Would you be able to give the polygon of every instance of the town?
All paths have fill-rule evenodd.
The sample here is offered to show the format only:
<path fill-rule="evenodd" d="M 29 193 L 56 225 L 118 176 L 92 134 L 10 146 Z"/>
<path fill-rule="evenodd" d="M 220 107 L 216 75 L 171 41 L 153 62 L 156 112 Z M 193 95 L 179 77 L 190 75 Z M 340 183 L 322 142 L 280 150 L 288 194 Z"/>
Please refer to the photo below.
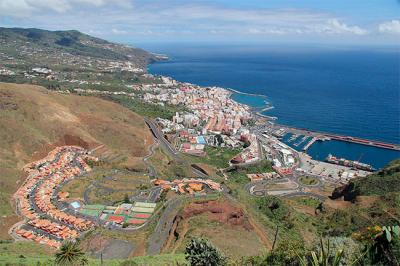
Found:
<path fill-rule="evenodd" d="M 152 134 L 154 143 L 149 146 L 149 155 L 143 157 L 144 169 L 124 166 L 117 168 L 115 163 L 106 160 L 107 170 L 101 169 L 100 173 L 112 185 L 119 179 L 107 176 L 106 171 L 120 171 L 131 178 L 129 182 L 143 177 L 144 187 L 131 190 L 116 189 L 117 199 L 87 201 L 96 181 L 86 178 L 93 170 L 99 170 L 100 162 L 104 163 L 101 152 L 95 155 L 90 150 L 77 146 L 57 146 L 43 159 L 26 165 L 23 170 L 29 175 L 14 195 L 16 213 L 24 220 L 15 224 L 9 231 L 14 240 L 30 240 L 57 249 L 67 240 L 83 239 L 92 232 L 98 233 L 103 229 L 116 233 L 142 232 L 151 229 L 148 235 L 148 254 L 157 254 L 176 238 L 175 231 L 179 212 L 188 202 L 228 199 L 231 203 L 247 197 L 257 200 L 275 196 L 283 199 L 298 198 L 319 207 L 328 199 L 326 191 L 347 183 L 355 178 L 368 176 L 374 169 L 366 164 L 337 157 L 333 154 L 327 158 L 315 159 L 306 153 L 314 143 L 334 139 L 397 150 L 399 146 L 342 136 L 293 128 L 278 124 L 274 118 L 262 115 L 252 108 L 233 99 L 234 90 L 212 86 L 202 86 L 178 81 L 166 76 L 148 74 L 146 68 L 148 63 L 154 60 L 166 60 L 164 56 L 150 54 L 125 46 L 106 43 L 102 46 L 90 39 L 81 43 L 107 49 L 112 55 L 60 52 L 59 48 L 32 46 L 29 41 L 17 40 L 13 43 L 0 42 L 0 81 L 43 85 L 53 93 L 65 96 L 76 95 L 96 97 L 118 103 L 139 114 Z M 64 188 L 72 181 L 82 181 L 86 186 L 79 197 L 71 196 Z M 159 161 L 165 160 L 166 167 L 151 159 L 157 155 Z M 97 190 L 93 194 L 114 190 L 109 187 Z M 233 217 L 244 215 L 242 210 L 226 216 Z M 14 49 L 13 55 L 7 54 L 7 49 Z M 214 208 L 217 213 L 224 208 Z"/>

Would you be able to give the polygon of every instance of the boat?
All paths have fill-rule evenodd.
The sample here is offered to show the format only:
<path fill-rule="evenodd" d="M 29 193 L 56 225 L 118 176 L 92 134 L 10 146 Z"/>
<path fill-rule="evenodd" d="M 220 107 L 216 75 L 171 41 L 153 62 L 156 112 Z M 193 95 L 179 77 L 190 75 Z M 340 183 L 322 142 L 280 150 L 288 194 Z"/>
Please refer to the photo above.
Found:
<path fill-rule="evenodd" d="M 331 154 L 329 154 L 325 160 L 326 162 L 339 165 L 350 167 L 354 169 L 369 171 L 376 171 L 376 169 L 371 166 L 371 165 L 359 162 L 360 161 L 354 161 L 343 158 L 338 158 L 334 156 Z"/>

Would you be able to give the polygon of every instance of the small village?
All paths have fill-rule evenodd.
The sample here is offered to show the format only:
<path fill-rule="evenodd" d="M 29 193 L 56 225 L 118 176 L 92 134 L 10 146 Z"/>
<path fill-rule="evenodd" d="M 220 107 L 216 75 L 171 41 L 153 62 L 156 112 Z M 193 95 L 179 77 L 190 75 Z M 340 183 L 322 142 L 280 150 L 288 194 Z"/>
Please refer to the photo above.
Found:
<path fill-rule="evenodd" d="M 57 205 L 59 199 L 57 193 L 57 189 L 64 183 L 90 170 L 89 166 L 85 160 L 96 160 L 96 158 L 87 155 L 85 149 L 75 146 L 61 146 L 53 150 L 43 159 L 26 165 L 24 169 L 29 175 L 25 181 L 15 194 L 14 198 L 16 202 L 17 212 L 24 218 L 24 222 L 15 228 L 15 233 L 23 238 L 30 239 L 42 244 L 46 244 L 53 247 L 59 247 L 62 241 L 66 239 L 78 237 L 81 233 L 90 229 L 95 225 L 92 221 L 83 217 L 79 217 L 66 211 L 60 210 Z"/>
<path fill-rule="evenodd" d="M 170 190 L 180 194 L 188 194 L 194 196 L 206 195 L 207 192 L 222 192 L 221 184 L 207 179 L 187 179 L 168 181 L 159 179 L 153 180 L 154 189 L 161 188 L 154 202 L 136 201 L 132 203 L 124 203 L 113 206 L 108 206 L 100 204 L 84 204 L 78 201 L 69 199 L 69 192 L 59 191 L 66 183 L 90 171 L 89 161 L 96 162 L 97 158 L 89 155 L 87 150 L 76 146 L 60 146 L 51 151 L 45 158 L 28 164 L 23 168 L 28 174 L 27 178 L 18 190 L 14 196 L 18 213 L 23 217 L 24 221 L 17 224 L 12 228 L 12 235 L 17 239 L 31 240 L 55 248 L 59 248 L 64 240 L 80 238 L 86 232 L 99 226 L 103 226 L 110 229 L 139 228 L 147 223 L 157 208 L 160 192 Z"/>

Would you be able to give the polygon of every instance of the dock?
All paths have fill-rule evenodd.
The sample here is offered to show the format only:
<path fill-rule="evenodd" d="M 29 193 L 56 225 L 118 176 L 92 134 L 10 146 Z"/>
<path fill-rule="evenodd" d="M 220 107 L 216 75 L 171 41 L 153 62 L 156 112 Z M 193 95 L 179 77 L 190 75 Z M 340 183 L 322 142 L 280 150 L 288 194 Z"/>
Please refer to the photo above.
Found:
<path fill-rule="evenodd" d="M 371 140 L 360 138 L 340 135 L 322 132 L 313 131 L 306 129 L 291 127 L 286 126 L 277 124 L 275 124 L 275 128 L 283 128 L 284 130 L 293 134 L 300 135 L 308 136 L 313 138 L 303 149 L 305 152 L 315 141 L 320 140 L 327 140 L 331 139 L 341 141 L 359 144 L 369 146 L 391 150 L 400 151 L 400 144 L 386 143 L 386 142 Z"/>
<path fill-rule="evenodd" d="M 365 145 L 370 146 L 387 149 L 395 150 L 400 151 L 400 145 L 393 144 L 389 143 L 382 142 L 359 138 L 348 136 L 344 136 L 327 134 L 326 136 L 330 137 L 332 139 L 348 142 Z"/>
<path fill-rule="evenodd" d="M 309 142 L 303 147 L 303 151 L 307 151 L 311 146 L 312 145 L 319 139 L 317 137 L 313 137 L 310 142 Z"/>

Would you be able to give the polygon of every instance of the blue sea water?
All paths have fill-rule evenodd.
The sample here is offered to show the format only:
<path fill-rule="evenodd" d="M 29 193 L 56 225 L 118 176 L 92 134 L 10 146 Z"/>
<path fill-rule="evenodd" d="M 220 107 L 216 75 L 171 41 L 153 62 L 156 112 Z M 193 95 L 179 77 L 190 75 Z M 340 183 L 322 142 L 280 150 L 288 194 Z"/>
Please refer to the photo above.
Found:
<path fill-rule="evenodd" d="M 256 107 L 263 105 L 266 99 L 275 108 L 265 112 L 266 115 L 278 117 L 278 123 L 297 127 L 394 143 L 400 143 L 400 97 L 399 72 L 400 52 L 398 48 L 388 47 L 312 47 L 258 45 L 148 45 L 144 47 L 151 51 L 166 54 L 172 58 L 168 61 L 150 65 L 149 69 L 151 73 L 170 76 L 178 80 L 206 86 L 218 86 L 231 88 L 244 92 L 265 95 L 266 98 L 254 97 L 241 94 L 234 95 L 234 100 Z M 308 152 L 315 158 L 323 158 L 329 153 L 351 159 L 357 159 L 362 155 L 362 161 L 371 162 L 374 166 L 379 167 L 391 160 L 400 157 L 400 153 L 354 144 L 341 145 L 342 143 L 332 141 L 314 144 Z"/>

